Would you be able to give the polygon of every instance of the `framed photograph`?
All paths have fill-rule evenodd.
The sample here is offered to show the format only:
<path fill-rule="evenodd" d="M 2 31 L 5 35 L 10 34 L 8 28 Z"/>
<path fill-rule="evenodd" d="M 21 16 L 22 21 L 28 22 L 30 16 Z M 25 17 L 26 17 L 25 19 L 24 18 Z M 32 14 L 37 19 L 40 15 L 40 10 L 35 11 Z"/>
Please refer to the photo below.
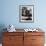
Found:
<path fill-rule="evenodd" d="M 25 23 L 30 22 L 34 22 L 34 5 L 20 5 L 19 8 L 19 21 L 22 22 L 27 22 Z"/>

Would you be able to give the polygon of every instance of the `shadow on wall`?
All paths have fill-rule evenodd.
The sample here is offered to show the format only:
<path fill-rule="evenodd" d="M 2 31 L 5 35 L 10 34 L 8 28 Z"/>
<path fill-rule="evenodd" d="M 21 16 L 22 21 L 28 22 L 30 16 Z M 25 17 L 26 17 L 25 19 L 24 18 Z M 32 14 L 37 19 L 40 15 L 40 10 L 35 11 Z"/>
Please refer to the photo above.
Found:
<path fill-rule="evenodd" d="M 0 43 L 2 43 L 2 39 L 3 33 L 4 32 L 7 31 L 2 29 L 6 28 L 4 24 L 0 24 Z"/>

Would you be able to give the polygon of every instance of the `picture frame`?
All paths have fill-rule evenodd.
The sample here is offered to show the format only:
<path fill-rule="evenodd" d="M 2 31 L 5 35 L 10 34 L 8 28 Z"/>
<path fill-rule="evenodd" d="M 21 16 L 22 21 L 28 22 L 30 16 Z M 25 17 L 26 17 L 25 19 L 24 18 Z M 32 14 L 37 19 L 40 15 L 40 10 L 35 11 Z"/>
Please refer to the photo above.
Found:
<path fill-rule="evenodd" d="M 26 23 L 30 22 L 34 22 L 34 5 L 19 5 L 19 21 L 22 22 L 26 22 Z"/>

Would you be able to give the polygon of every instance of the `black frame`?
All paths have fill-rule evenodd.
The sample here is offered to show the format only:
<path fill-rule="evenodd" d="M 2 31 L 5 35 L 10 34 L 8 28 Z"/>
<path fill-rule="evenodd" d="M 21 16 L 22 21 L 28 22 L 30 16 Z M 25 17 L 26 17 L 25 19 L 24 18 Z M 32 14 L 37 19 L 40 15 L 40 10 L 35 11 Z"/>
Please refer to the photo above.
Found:
<path fill-rule="evenodd" d="M 27 22 L 26 23 L 30 22 L 34 22 L 34 5 L 19 5 L 19 22 L 23 22 L 21 23 L 25 22 L 23 23 Z"/>

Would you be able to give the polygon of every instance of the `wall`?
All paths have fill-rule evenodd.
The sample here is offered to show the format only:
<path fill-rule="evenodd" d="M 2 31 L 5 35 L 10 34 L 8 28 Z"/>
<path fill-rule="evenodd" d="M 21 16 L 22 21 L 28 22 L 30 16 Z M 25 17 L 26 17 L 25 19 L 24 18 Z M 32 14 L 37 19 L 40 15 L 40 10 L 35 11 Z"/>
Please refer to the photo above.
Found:
<path fill-rule="evenodd" d="M 35 0 L 35 3 L 34 0 L 0 0 L 0 32 L 1 30 L 1 29 L 9 25 L 9 24 L 13 24 L 15 27 L 16 28 L 21 28 L 19 29 L 24 28 L 35 28 L 39 27 L 42 28 L 46 33 L 46 7 L 45 3 L 46 5 L 46 0 Z M 34 5 L 34 23 L 20 23 L 19 20 L 19 5 Z"/>
<path fill-rule="evenodd" d="M 10 24 L 12 24 L 17 28 L 27 28 L 31 27 L 29 28 L 34 27 L 39 27 L 40 26 L 46 28 L 46 21 L 45 23 L 46 17 L 46 12 L 45 14 L 46 10 L 46 5 L 45 7 L 46 1 L 41 0 L 43 1 L 39 0 L 34 0 L 36 1 L 32 0 L 24 0 L 26 1 L 22 0 L 18 1 L 20 0 L 1 0 L 1 9 L 0 22 L 0 26 L 2 24 L 6 26 Z M 34 23 L 23 23 L 19 22 L 19 5 L 33 5 L 34 3 Z"/>

